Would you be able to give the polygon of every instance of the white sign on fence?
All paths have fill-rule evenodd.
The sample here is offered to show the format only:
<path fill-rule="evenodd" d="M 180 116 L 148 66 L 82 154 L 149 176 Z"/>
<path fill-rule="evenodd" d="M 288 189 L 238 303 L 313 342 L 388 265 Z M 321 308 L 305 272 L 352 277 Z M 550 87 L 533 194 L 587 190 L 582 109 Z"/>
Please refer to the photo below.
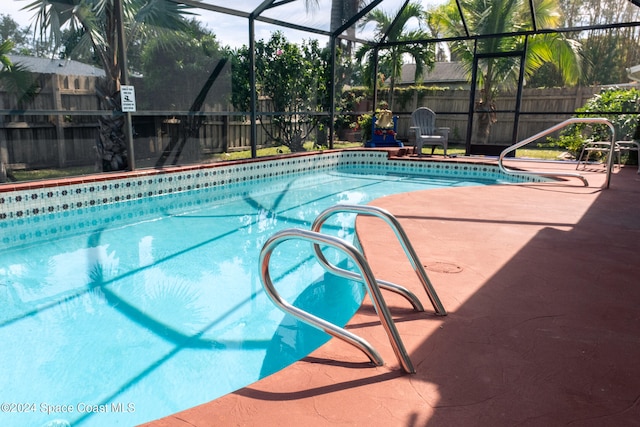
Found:
<path fill-rule="evenodd" d="M 121 88 L 121 102 L 122 112 L 136 112 L 136 108 L 135 91 L 134 86 L 124 85 Z"/>

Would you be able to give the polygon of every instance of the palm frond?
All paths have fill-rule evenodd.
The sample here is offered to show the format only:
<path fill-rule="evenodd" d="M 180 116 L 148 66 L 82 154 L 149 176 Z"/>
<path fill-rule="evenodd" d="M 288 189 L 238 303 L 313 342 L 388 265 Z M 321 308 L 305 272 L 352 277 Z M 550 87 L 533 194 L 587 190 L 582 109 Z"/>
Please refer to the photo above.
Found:
<path fill-rule="evenodd" d="M 501 53 L 521 50 L 524 46 L 524 36 L 505 36 L 506 34 L 531 29 L 532 18 L 528 0 L 461 0 L 460 4 L 465 14 L 465 19 L 471 34 L 495 34 L 499 36 L 479 39 L 477 43 L 477 53 Z M 553 63 L 561 71 L 566 83 L 576 83 L 581 72 L 581 60 L 579 52 L 579 44 L 559 34 L 544 34 L 530 37 L 527 46 L 525 72 L 529 76 L 546 63 Z M 499 82 L 504 82 L 517 76 L 518 61 L 500 58 L 500 60 L 488 61 L 481 67 L 480 80 L 489 79 Z M 465 36 L 458 18 L 454 1 L 436 9 L 434 21 L 445 36 Z M 558 0 L 537 0 L 534 4 L 536 21 L 539 28 L 556 28 L 562 20 Z M 451 44 L 452 51 L 461 61 L 470 75 L 473 62 L 473 43 L 466 41 L 458 41 Z"/>
<path fill-rule="evenodd" d="M 0 81 L 8 93 L 16 94 L 19 106 L 21 106 L 36 96 L 39 90 L 39 86 L 34 74 L 21 64 L 16 63 L 11 65 L 10 69 L 5 69 L 0 72 Z"/>
<path fill-rule="evenodd" d="M 181 4 L 166 0 L 131 0 L 131 7 L 127 9 L 135 14 L 131 17 L 135 22 L 174 30 L 186 30 L 186 24 L 185 17 L 194 14 L 191 7 Z"/>
<path fill-rule="evenodd" d="M 0 64 L 2 64 L 2 68 L 0 68 L 0 72 L 1 71 L 5 70 L 10 72 L 13 65 L 7 54 L 9 54 L 13 48 L 14 44 L 11 40 L 6 40 L 0 44 Z"/>

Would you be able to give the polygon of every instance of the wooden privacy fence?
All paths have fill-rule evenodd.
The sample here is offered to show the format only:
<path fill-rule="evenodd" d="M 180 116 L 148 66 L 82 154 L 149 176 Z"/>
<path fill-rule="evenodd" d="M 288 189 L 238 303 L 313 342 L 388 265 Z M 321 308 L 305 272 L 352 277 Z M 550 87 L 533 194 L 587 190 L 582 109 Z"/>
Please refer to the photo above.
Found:
<path fill-rule="evenodd" d="M 174 149 L 167 164 L 176 164 L 176 154 L 180 150 L 177 164 L 183 164 L 199 162 L 213 154 L 247 150 L 251 149 L 251 125 L 248 119 L 233 113 L 210 116 L 204 116 L 198 130 L 198 135 L 184 139 L 183 120 L 193 119 L 186 116 L 173 116 L 167 119 L 156 116 L 133 117 L 134 139 L 134 149 L 137 163 L 141 168 L 155 163 L 157 158 L 173 143 L 185 143 L 182 149 Z M 257 132 L 258 148 L 268 146 L 271 142 L 270 137 L 259 122 Z M 271 135 L 278 136 L 278 130 L 270 128 Z"/>
<path fill-rule="evenodd" d="M 0 125 L 0 147 L 5 153 L 6 163 L 13 168 L 60 168 L 95 164 L 96 158 L 95 146 L 98 136 L 97 116 L 93 123 L 81 125 L 72 122 L 59 125 L 42 120 L 38 122 L 8 122 Z M 250 123 L 245 121 L 234 122 L 229 115 L 223 117 L 204 120 L 199 130 L 198 136 L 188 138 L 182 151 L 181 163 L 197 160 L 199 156 L 245 149 L 250 148 Z M 154 161 L 172 141 L 179 141 L 181 137 L 179 129 L 181 118 L 171 118 L 142 116 L 133 118 L 135 158 L 144 163 Z M 258 134 L 259 145 L 265 145 L 268 137 L 259 125 Z"/>
<path fill-rule="evenodd" d="M 96 163 L 95 145 L 98 138 L 98 120 L 101 115 L 112 113 L 100 110 L 100 103 L 96 93 L 97 77 L 48 74 L 41 74 L 37 76 L 38 95 L 28 102 L 27 106 L 21 106 L 15 96 L 0 89 L 0 160 L 11 168 L 59 168 L 91 165 Z M 245 116 L 230 112 L 225 114 L 205 111 L 197 136 L 188 138 L 181 152 L 180 162 L 197 161 L 204 155 L 250 148 L 250 124 Z M 134 141 L 135 154 L 141 165 L 152 164 L 172 142 L 179 142 L 182 135 L 180 126 L 187 118 L 179 113 L 154 115 L 150 112 L 133 113 Z M 270 140 L 260 125 L 257 133 L 259 146 L 267 144 Z"/>
<path fill-rule="evenodd" d="M 96 162 L 95 145 L 98 135 L 98 118 L 102 113 L 96 93 L 96 77 L 44 74 L 39 76 L 40 92 L 24 111 L 16 110 L 17 100 L 12 95 L 0 90 L 0 160 L 14 168 L 59 168 L 90 165 Z M 399 139 L 411 143 L 410 112 L 420 106 L 428 106 L 438 114 L 437 125 L 450 127 L 450 141 L 460 143 L 466 141 L 469 101 L 469 90 L 434 90 L 423 89 L 395 101 L 394 112 L 400 116 L 398 127 Z M 212 107 L 207 106 L 197 135 L 186 140 L 181 151 L 180 164 L 200 161 L 206 155 L 250 148 L 250 124 L 247 117 L 231 112 L 209 111 Z M 518 139 L 523 139 L 571 116 L 572 112 L 594 94 L 599 92 L 599 86 L 555 89 L 525 89 L 522 100 Z M 180 124 L 189 117 L 179 113 L 156 115 L 148 111 L 133 113 L 135 161 L 141 166 L 152 165 L 170 144 L 181 138 Z M 513 114 L 499 113 L 490 135 L 493 143 L 509 145 L 512 141 Z M 504 93 L 497 100 L 496 110 L 512 110 L 515 105 L 515 93 Z M 258 126 L 258 146 L 268 145 L 270 141 L 262 127 Z M 371 110 L 370 102 L 361 104 L 360 113 Z"/>
<path fill-rule="evenodd" d="M 600 92 L 600 87 L 574 87 L 572 88 L 526 89 L 523 92 L 518 129 L 518 140 L 525 139 L 573 116 L 573 112 L 595 94 Z M 462 143 L 466 142 L 470 94 L 470 90 L 425 90 L 416 93 L 407 101 L 403 103 L 396 100 L 394 104 L 394 114 L 399 114 L 398 127 L 399 138 L 412 142 L 413 136 L 409 129 L 411 125 L 410 113 L 418 107 L 428 107 L 437 113 L 437 126 L 450 128 L 450 141 L 454 143 Z M 497 113 L 497 120 L 491 128 L 491 142 L 498 145 L 512 145 L 512 140 L 514 113 Z M 516 103 L 516 93 L 504 92 L 496 99 L 496 111 L 514 110 Z M 473 119 L 477 123 L 477 116 Z"/>

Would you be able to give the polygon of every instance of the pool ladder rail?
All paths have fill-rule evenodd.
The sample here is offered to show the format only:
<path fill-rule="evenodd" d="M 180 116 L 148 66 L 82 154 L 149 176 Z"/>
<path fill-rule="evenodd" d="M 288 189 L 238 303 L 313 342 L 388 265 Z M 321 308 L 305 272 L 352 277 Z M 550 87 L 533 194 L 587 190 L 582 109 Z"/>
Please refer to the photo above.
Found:
<path fill-rule="evenodd" d="M 590 185 L 587 180 L 582 174 L 566 172 L 531 171 L 517 170 L 513 170 L 504 166 L 503 162 L 506 155 L 542 137 L 550 134 L 570 125 L 579 124 L 603 124 L 609 127 L 611 134 L 611 141 L 608 146 L 609 150 L 606 167 L 606 179 L 604 187 L 609 189 L 615 149 L 615 129 L 612 123 L 606 118 L 570 118 L 547 129 L 508 147 L 502 151 L 499 157 L 498 162 L 499 169 L 504 173 L 508 175 L 522 175 L 539 176 L 562 177 L 572 177 L 580 179 L 585 187 Z"/>
<path fill-rule="evenodd" d="M 363 253 L 352 244 L 340 238 L 321 233 L 322 226 L 328 218 L 337 213 L 354 213 L 360 215 L 375 216 L 381 218 L 392 228 L 421 282 L 437 315 L 443 316 L 447 314 L 403 228 L 394 216 L 384 209 L 366 205 L 336 205 L 321 212 L 312 224 L 311 230 L 292 228 L 279 231 L 269 238 L 263 246 L 260 256 L 261 278 L 264 290 L 277 307 L 302 321 L 352 345 L 359 349 L 377 366 L 385 364 L 380 355 L 367 341 L 345 329 L 294 306 L 283 299 L 276 290 L 270 276 L 269 264 L 273 251 L 279 244 L 289 240 L 303 240 L 312 242 L 317 260 L 326 270 L 338 276 L 352 280 L 362 282 L 366 285 L 368 293 L 389 339 L 394 352 L 403 370 L 408 373 L 415 373 L 415 369 L 405 348 L 380 289 L 385 289 L 398 294 L 408 300 L 416 311 L 425 311 L 419 299 L 409 290 L 399 285 L 376 279 Z M 360 274 L 337 267 L 327 260 L 322 251 L 321 244 L 343 252 L 355 265 Z"/>

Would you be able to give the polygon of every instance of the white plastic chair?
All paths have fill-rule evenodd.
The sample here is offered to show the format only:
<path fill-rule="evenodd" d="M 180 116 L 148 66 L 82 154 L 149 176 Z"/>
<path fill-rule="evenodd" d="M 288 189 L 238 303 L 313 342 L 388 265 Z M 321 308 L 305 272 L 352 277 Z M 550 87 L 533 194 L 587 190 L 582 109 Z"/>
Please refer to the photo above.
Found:
<path fill-rule="evenodd" d="M 607 141 L 586 141 L 581 151 L 576 168 L 577 170 L 581 164 L 585 167 L 589 160 L 591 152 L 600 152 L 606 160 L 606 156 L 610 151 L 611 143 Z M 615 141 L 614 154 L 618 159 L 614 158 L 614 167 L 621 164 L 621 153 L 624 152 L 637 151 L 640 155 L 640 143 L 633 141 Z M 640 174 L 640 164 L 637 172 Z"/>
<path fill-rule="evenodd" d="M 422 156 L 422 149 L 424 145 L 432 145 L 432 150 L 431 154 L 433 155 L 436 146 L 441 145 L 444 150 L 444 156 L 447 157 L 448 140 L 448 136 L 450 128 L 446 127 L 435 127 L 436 114 L 430 109 L 426 107 L 420 107 L 412 113 L 411 117 L 413 126 L 409 129 L 414 131 L 416 139 L 415 146 L 418 156 Z"/>
<path fill-rule="evenodd" d="M 600 141 L 586 140 L 583 146 L 580 154 L 577 160 L 576 170 L 580 167 L 581 163 L 585 168 L 590 159 L 591 153 L 599 153 L 605 160 L 607 155 L 610 151 L 611 146 L 611 142 L 607 141 Z M 620 155 L 619 150 L 614 149 L 614 153 L 618 158 L 617 163 L 614 158 L 614 165 L 619 163 L 619 159 Z M 606 164 L 606 160 L 602 163 Z"/>

